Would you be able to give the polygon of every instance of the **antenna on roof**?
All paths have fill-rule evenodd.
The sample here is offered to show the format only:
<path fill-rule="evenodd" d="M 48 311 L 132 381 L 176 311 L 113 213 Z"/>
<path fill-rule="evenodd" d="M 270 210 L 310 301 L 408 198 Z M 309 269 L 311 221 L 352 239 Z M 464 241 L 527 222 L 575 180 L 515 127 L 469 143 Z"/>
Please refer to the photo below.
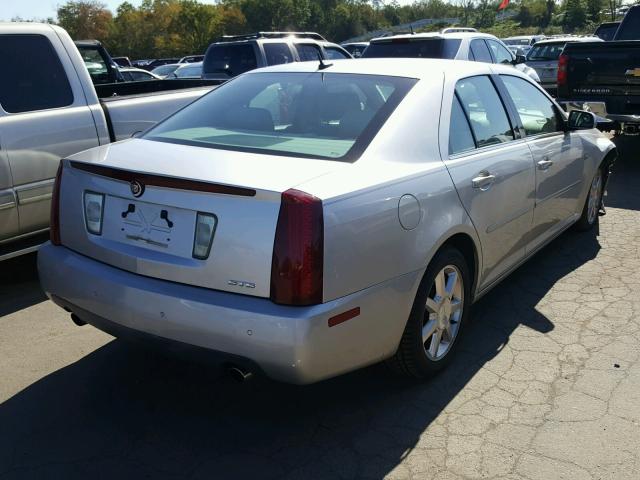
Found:
<path fill-rule="evenodd" d="M 323 59 L 320 53 L 318 52 L 319 67 L 317 68 L 320 70 L 324 70 L 332 66 L 334 64 L 330 63 L 324 63 Z"/>

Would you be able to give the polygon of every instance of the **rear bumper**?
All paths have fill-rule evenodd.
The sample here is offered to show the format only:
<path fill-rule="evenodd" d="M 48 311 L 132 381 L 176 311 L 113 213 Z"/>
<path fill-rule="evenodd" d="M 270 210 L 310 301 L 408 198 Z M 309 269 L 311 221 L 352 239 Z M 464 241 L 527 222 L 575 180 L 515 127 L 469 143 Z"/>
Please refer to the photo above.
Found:
<path fill-rule="evenodd" d="M 599 116 L 607 119 L 621 126 L 625 124 L 640 124 L 640 111 L 636 114 L 619 114 L 609 113 L 605 102 L 599 101 L 582 100 L 578 101 L 560 101 L 560 103 L 567 112 L 574 110 L 583 110 L 591 112 Z"/>
<path fill-rule="evenodd" d="M 39 250 L 38 261 L 41 283 L 46 293 L 57 303 L 76 313 L 82 320 L 116 336 L 132 336 L 169 341 L 168 349 L 177 345 L 191 346 L 237 358 L 240 365 L 250 368 L 254 366 L 271 378 L 297 384 L 311 383 L 380 361 L 395 352 L 411 308 L 422 272 L 417 271 L 324 304 L 307 307 L 290 307 L 277 305 L 266 299 L 216 291 L 145 277 L 109 266 L 78 254 L 66 248 L 47 244 Z M 328 327 L 328 318 L 360 306 L 360 315 L 333 327 Z"/>

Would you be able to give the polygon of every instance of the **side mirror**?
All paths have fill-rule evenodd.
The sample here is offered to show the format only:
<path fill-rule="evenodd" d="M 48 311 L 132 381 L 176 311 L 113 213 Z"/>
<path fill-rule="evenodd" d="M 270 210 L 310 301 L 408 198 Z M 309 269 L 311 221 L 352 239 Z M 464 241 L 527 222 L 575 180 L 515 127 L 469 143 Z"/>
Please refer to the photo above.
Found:
<path fill-rule="evenodd" d="M 568 125 L 568 130 L 583 130 L 596 128 L 598 122 L 595 115 L 590 112 L 579 110 L 573 110 L 569 112 Z"/>
<path fill-rule="evenodd" d="M 514 61 L 514 65 L 516 65 L 526 63 L 526 56 L 521 54 L 517 54 Z"/>

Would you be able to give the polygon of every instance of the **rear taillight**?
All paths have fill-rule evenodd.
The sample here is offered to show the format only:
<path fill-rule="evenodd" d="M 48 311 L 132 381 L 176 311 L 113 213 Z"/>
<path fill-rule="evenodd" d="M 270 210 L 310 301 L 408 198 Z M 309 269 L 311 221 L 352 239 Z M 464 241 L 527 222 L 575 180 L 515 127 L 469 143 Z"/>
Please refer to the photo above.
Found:
<path fill-rule="evenodd" d="M 562 54 L 558 57 L 558 62 L 557 85 L 560 86 L 565 86 L 567 82 L 567 74 L 568 62 L 569 58 L 568 55 Z"/>
<path fill-rule="evenodd" d="M 51 205 L 50 216 L 50 240 L 53 245 L 61 245 L 59 218 L 60 219 L 59 205 L 60 203 L 60 196 L 61 180 L 63 169 L 63 162 L 61 161 L 58 168 L 53 188 Z"/>
<path fill-rule="evenodd" d="M 274 243 L 271 278 L 271 300 L 278 304 L 297 305 L 309 305 L 321 303 L 323 295 L 323 264 L 324 242 L 323 208 L 321 200 L 305 192 L 292 189 L 282 193 L 281 203 Z"/>

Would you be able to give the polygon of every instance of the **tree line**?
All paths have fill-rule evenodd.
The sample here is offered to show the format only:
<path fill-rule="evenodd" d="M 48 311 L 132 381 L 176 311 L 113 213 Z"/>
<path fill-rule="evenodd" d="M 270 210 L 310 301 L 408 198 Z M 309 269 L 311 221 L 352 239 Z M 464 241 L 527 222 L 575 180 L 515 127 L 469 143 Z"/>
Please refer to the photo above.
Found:
<path fill-rule="evenodd" d="M 99 39 L 113 55 L 124 55 L 134 58 L 158 58 L 203 53 L 211 42 L 222 36 L 258 31 L 281 30 L 316 31 L 335 42 L 427 18 L 435 19 L 458 18 L 461 25 L 475 27 L 500 36 L 523 34 L 591 33 L 600 22 L 615 18 L 615 11 L 621 6 L 621 0 L 562 0 L 561 4 L 553 0 L 513 0 L 505 10 L 498 12 L 499 0 L 418 0 L 409 5 L 401 5 L 395 1 L 371 0 L 221 0 L 215 4 L 203 4 L 196 0 L 145 0 L 137 7 L 128 2 L 122 3 L 114 13 L 98 0 L 71 0 L 57 7 L 57 23 L 67 30 L 74 39 Z M 441 29 L 445 24 L 432 24 L 421 30 Z"/>

